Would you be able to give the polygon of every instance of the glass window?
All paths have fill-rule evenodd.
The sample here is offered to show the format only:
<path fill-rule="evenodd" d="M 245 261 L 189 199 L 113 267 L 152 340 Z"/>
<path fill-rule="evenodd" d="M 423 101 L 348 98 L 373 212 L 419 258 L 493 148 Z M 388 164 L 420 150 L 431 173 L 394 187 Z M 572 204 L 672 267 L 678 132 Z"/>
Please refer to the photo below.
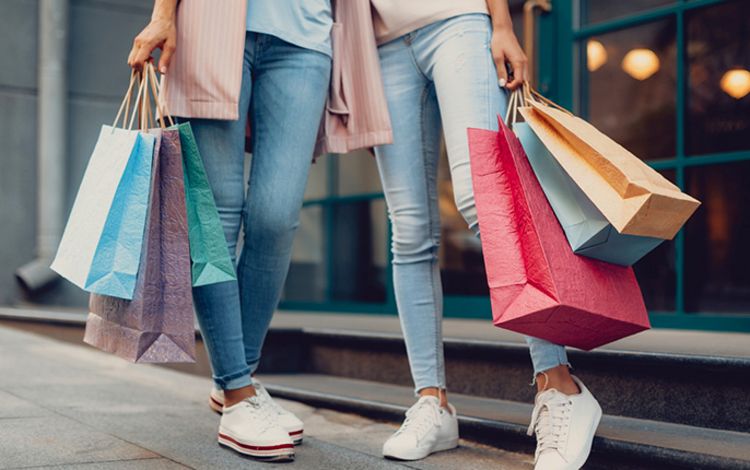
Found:
<path fill-rule="evenodd" d="M 666 241 L 640 260 L 634 266 L 634 270 L 643 294 L 646 307 L 651 311 L 675 311 L 676 279 L 675 250 L 675 241 Z M 661 174 L 674 183 L 675 179 L 675 170 L 663 170 Z"/>
<path fill-rule="evenodd" d="M 653 8 L 675 3 L 675 0 L 631 0 L 623 1 L 601 0 L 581 0 L 582 4 L 581 12 L 582 14 L 582 23 L 587 24 L 605 21 L 641 12 Z"/>
<path fill-rule="evenodd" d="M 750 308 L 750 270 L 748 266 L 750 259 L 750 188 L 747 181 L 750 174 L 750 160 L 737 163 L 686 168 L 685 179 L 687 192 L 702 201 L 702 205 L 686 225 L 685 240 L 685 310 L 692 312 L 736 312 L 747 313 Z"/>
<path fill-rule="evenodd" d="M 382 192 L 377 166 L 374 156 L 369 152 L 365 150 L 359 150 L 346 155 L 336 156 L 338 167 L 337 188 L 339 196 L 367 193 L 377 193 Z"/>
<path fill-rule="evenodd" d="M 733 151 L 750 149 L 750 29 L 750 1 L 736 0 L 710 7 L 693 10 L 686 13 L 688 85 L 687 152 L 692 155 Z"/>
<path fill-rule="evenodd" d="M 582 82 L 583 111 L 593 125 L 642 159 L 672 158 L 676 154 L 675 111 L 676 62 L 675 29 L 675 20 L 671 17 L 660 21 L 595 37 L 581 43 L 586 64 Z"/>
<path fill-rule="evenodd" d="M 441 243 L 439 253 L 443 287 L 445 295 L 478 295 L 485 296 L 489 294 L 484 267 L 480 240 L 468 228 L 465 220 L 456 207 L 449 171 L 447 157 L 443 148 L 440 159 L 438 173 L 439 206 L 441 221 Z"/>
<path fill-rule="evenodd" d="M 333 211 L 333 224 L 331 238 L 331 257 L 330 261 L 331 277 L 331 301 L 385 302 L 386 297 L 385 289 L 387 272 L 384 245 L 387 245 L 387 225 L 384 221 L 386 216 L 384 200 L 379 199 L 332 204 L 327 210 Z"/>
<path fill-rule="evenodd" d="M 326 155 L 321 155 L 311 167 L 304 198 L 306 200 L 323 198 L 327 196 L 328 174 L 328 159 L 333 157 Z"/>
<path fill-rule="evenodd" d="M 326 292 L 326 273 L 323 222 L 323 210 L 321 205 L 312 205 L 303 208 L 300 215 L 300 222 L 294 242 L 290 268 L 287 278 L 283 295 L 283 300 L 294 301 L 321 302 L 325 300 Z"/>

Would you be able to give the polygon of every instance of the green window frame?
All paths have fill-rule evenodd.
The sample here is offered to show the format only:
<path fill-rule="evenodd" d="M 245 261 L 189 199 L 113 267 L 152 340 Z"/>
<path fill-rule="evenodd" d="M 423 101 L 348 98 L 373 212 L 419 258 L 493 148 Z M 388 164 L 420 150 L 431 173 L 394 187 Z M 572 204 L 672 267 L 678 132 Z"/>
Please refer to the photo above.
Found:
<path fill-rule="evenodd" d="M 676 122 L 676 154 L 673 158 L 648 161 L 649 165 L 658 170 L 674 170 L 677 184 L 683 190 L 685 185 L 685 170 L 689 168 L 746 161 L 750 160 L 750 150 L 708 154 L 688 157 L 685 146 L 687 85 L 686 62 L 685 16 L 688 11 L 725 3 L 729 0 L 676 0 L 669 4 L 589 25 L 581 21 L 586 0 L 553 0 L 553 11 L 539 18 L 538 81 L 540 90 L 549 97 L 580 114 L 583 109 L 586 84 L 580 75 L 586 64 L 581 43 L 597 35 L 623 30 L 671 17 L 676 21 Z M 697 313 L 688 313 L 685 309 L 685 248 L 684 231 L 680 231 L 675 240 L 675 268 L 676 278 L 674 311 L 650 311 L 650 317 L 653 327 L 750 332 L 750 306 L 747 314 Z"/>
<path fill-rule="evenodd" d="M 648 162 L 652 167 L 659 170 L 673 170 L 676 175 L 676 184 L 684 189 L 686 168 L 750 160 L 750 151 L 730 152 L 687 157 L 685 146 L 685 130 L 686 100 L 685 13 L 691 10 L 724 3 L 728 0 L 676 0 L 666 5 L 590 25 L 581 25 L 581 13 L 584 0 L 552 0 L 553 9 L 551 13 L 541 15 L 538 21 L 537 60 L 539 90 L 562 105 L 579 113 L 583 109 L 580 90 L 587 84 L 581 82 L 579 73 L 586 60 L 580 54 L 580 44 L 593 36 L 637 26 L 673 16 L 676 22 L 677 69 L 676 100 L 676 155 L 672 158 Z M 750 307 L 747 314 L 689 313 L 685 311 L 684 292 L 685 265 L 684 254 L 684 234 L 681 230 L 674 241 L 676 279 L 674 311 L 650 311 L 650 318 L 655 328 L 669 328 L 750 332 Z M 327 177 L 326 197 L 305 200 L 304 207 L 322 206 L 325 253 L 332 253 L 332 236 L 334 224 L 331 208 L 336 205 L 359 201 L 385 199 L 382 192 L 356 194 L 343 196 L 337 194 L 338 180 L 338 159 L 349 157 L 327 156 L 320 162 L 326 165 Z M 281 305 L 283 309 L 371 314 L 396 314 L 397 310 L 393 290 L 390 248 L 387 250 L 388 256 L 385 279 L 386 297 L 384 303 L 344 302 L 331 300 L 330 292 L 326 293 L 324 302 L 283 301 Z M 476 318 L 489 319 L 491 315 L 489 298 L 480 296 L 446 296 L 444 303 L 445 316 L 453 318 Z M 331 257 L 326 256 L 327 286 L 331 286 Z M 387 242 L 390 247 L 391 228 L 388 222 Z M 512 8 L 520 7 L 522 2 L 512 2 Z"/>

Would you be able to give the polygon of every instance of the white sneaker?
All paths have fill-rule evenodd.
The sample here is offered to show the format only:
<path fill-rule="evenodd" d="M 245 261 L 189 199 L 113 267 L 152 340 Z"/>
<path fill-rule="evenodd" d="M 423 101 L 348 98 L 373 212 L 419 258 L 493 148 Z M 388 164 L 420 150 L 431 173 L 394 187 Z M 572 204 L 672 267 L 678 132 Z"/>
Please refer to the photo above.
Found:
<path fill-rule="evenodd" d="M 253 384 L 256 390 L 256 394 L 261 405 L 269 410 L 271 414 L 276 416 L 276 420 L 288 433 L 295 445 L 299 445 L 303 441 L 304 425 L 300 419 L 277 403 L 273 399 L 263 385 L 255 379 Z M 213 388 L 209 397 L 209 406 L 216 412 L 221 414 L 224 406 L 224 394 L 221 389 Z"/>
<path fill-rule="evenodd" d="M 535 470 L 577 470 L 583 466 L 589 455 L 595 433 L 601 418 L 602 412 L 598 402 L 578 378 L 572 376 L 581 391 L 578 395 L 566 395 L 554 389 L 547 390 L 537 395 L 528 434 L 536 433 L 537 445 L 535 456 Z"/>
<path fill-rule="evenodd" d="M 448 409 L 441 407 L 438 398 L 430 396 L 420 398 L 406 413 L 406 419 L 398 431 L 386 441 L 383 447 L 383 453 L 385 457 L 403 460 L 416 460 L 424 458 L 434 452 L 452 449 L 458 446 L 458 422 L 455 409 L 452 405 L 448 405 Z"/>
<path fill-rule="evenodd" d="M 257 397 L 251 397 L 229 407 L 224 408 L 219 427 L 218 440 L 219 444 L 226 446 L 242 454 L 257 458 L 278 461 L 294 459 L 294 444 L 286 431 L 276 421 L 274 416 L 262 405 Z"/>

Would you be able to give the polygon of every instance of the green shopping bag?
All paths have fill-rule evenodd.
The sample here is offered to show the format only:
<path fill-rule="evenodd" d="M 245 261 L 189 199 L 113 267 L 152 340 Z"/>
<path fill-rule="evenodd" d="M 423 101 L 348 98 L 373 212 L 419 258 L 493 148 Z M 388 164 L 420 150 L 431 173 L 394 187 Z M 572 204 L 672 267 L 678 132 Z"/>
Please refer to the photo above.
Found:
<path fill-rule="evenodd" d="M 186 122 L 177 125 L 179 132 L 182 150 L 187 208 L 187 217 L 189 237 L 192 277 L 192 285 L 197 287 L 236 279 L 235 269 L 231 260 L 226 240 L 213 196 L 190 124 Z"/>

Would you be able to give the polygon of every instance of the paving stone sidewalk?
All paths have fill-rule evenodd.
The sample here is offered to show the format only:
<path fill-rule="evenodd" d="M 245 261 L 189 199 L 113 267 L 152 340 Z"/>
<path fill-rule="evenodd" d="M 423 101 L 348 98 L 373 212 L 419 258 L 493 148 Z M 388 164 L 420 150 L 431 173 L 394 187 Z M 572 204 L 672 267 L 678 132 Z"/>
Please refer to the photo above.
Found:
<path fill-rule="evenodd" d="M 434 469 L 531 469 L 532 465 L 528 456 L 463 442 L 459 449 L 434 455 L 420 462 L 395 462 L 382 459 L 379 455 L 381 444 L 396 428 L 394 424 L 374 421 L 354 415 L 314 408 L 295 402 L 282 402 L 305 421 L 306 433 L 304 444 L 298 447 L 296 461 L 288 464 L 263 463 L 241 457 L 218 446 L 215 439 L 218 417 L 209 410 L 205 402 L 210 380 L 154 366 L 131 364 L 83 345 L 72 345 L 14 329 L 0 328 L 0 469 L 40 468 L 83 469 L 225 469 L 277 467 L 303 469 L 384 469 L 405 468 Z"/>

